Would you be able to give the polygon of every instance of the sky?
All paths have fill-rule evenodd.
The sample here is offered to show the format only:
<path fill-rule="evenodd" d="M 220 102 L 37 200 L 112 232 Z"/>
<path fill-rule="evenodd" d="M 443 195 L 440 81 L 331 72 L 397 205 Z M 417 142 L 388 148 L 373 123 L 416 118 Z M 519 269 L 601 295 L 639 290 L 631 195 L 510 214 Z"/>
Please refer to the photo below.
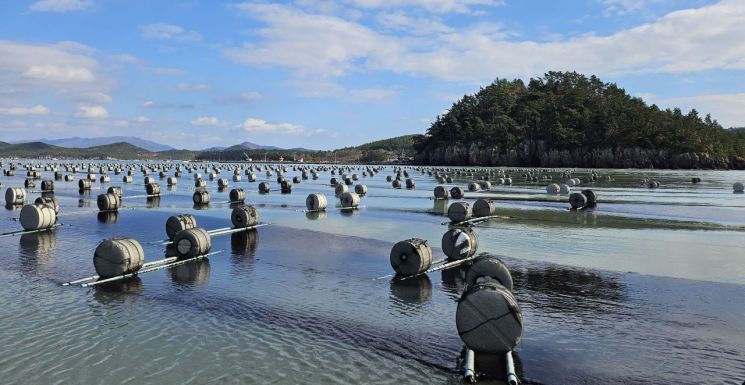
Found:
<path fill-rule="evenodd" d="M 424 133 L 434 119 L 465 94 L 469 94 L 499 78 L 528 80 L 550 71 L 576 71 L 618 84 L 631 94 L 664 108 L 697 109 L 701 115 L 709 113 L 725 127 L 745 126 L 745 1 L 741 0 L 459 0 L 345 0 L 245 1 L 36 0 L 0 2 L 0 141 L 130 135 L 180 148 L 195 149 L 236 144 L 245 141 L 288 148 L 334 149 L 405 134 Z"/>

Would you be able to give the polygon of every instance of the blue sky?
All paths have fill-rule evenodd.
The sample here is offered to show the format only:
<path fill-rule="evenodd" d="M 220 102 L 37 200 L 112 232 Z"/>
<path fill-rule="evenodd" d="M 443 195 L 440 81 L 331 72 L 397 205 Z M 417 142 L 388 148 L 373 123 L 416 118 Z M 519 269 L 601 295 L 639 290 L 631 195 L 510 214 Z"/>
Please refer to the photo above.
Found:
<path fill-rule="evenodd" d="M 9 141 L 47 137 L 133 135 L 181 148 L 198 149 L 247 141 L 276 146 L 332 149 L 409 133 L 424 133 L 430 121 L 465 93 L 472 93 L 499 77 L 530 79 L 551 70 L 574 70 L 619 84 L 629 92 L 664 107 L 696 108 L 701 114 L 710 113 L 726 127 L 745 125 L 745 0 L 584 0 L 548 1 L 526 0 L 321 0 L 222 2 L 216 1 L 44 0 L 40 1 L 7 1 L 0 3 L 0 140 Z"/>

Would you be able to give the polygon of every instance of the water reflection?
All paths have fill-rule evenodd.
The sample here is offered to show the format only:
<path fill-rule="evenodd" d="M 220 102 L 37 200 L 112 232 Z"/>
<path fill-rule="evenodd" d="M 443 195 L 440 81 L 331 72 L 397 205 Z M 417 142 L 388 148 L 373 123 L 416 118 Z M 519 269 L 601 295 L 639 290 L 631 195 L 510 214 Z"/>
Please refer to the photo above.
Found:
<path fill-rule="evenodd" d="M 101 304 L 106 305 L 114 303 L 119 303 L 133 301 L 143 292 L 143 285 L 141 279 L 135 276 L 127 279 L 101 284 L 94 286 L 95 291 L 94 298 Z"/>
<path fill-rule="evenodd" d="M 153 197 L 148 197 L 147 200 L 147 207 L 150 208 L 156 208 L 160 207 L 161 196 L 155 196 Z"/>
<path fill-rule="evenodd" d="M 464 265 L 461 265 L 453 268 L 447 269 L 441 271 L 441 278 L 443 291 L 447 292 L 452 297 L 459 298 L 466 284 L 465 281 L 466 274 L 468 270 L 468 266 Z"/>
<path fill-rule="evenodd" d="M 101 211 L 97 213 L 97 218 L 100 223 L 109 224 L 113 224 L 117 222 L 119 218 L 119 212 L 117 211 Z"/>
<path fill-rule="evenodd" d="M 20 247 L 20 263 L 23 270 L 27 272 L 37 272 L 40 268 L 44 269 L 53 266 L 54 262 L 54 251 L 56 244 L 56 233 L 53 229 L 40 232 L 24 234 L 19 237 Z"/>
<path fill-rule="evenodd" d="M 205 210 L 209 209 L 209 204 L 199 204 L 195 203 L 193 206 L 193 209 L 196 210 Z"/>
<path fill-rule="evenodd" d="M 89 199 L 82 198 L 78 200 L 78 207 L 91 207 L 91 200 Z"/>
<path fill-rule="evenodd" d="M 306 218 L 310 220 L 314 220 L 325 219 L 328 215 L 326 211 L 324 209 L 323 211 L 319 211 L 307 212 L 305 214 Z"/>
<path fill-rule="evenodd" d="M 426 302 L 432 297 L 432 283 L 427 275 L 421 275 L 421 276 L 404 279 L 403 280 L 395 278 L 390 281 L 390 298 L 394 301 L 406 304 L 418 304 Z"/>
<path fill-rule="evenodd" d="M 517 291 L 527 290 L 545 294 L 545 306 L 567 312 L 577 312 L 586 310 L 601 311 L 607 311 L 610 307 L 627 300 L 627 287 L 613 276 L 600 274 L 595 272 L 557 266 L 550 266 L 543 268 L 528 268 L 524 270 L 516 269 L 511 271 Z"/>
<path fill-rule="evenodd" d="M 447 213 L 448 205 L 448 200 L 442 199 L 435 199 L 434 202 L 433 213 L 444 215 L 448 214 Z"/>
<path fill-rule="evenodd" d="M 340 210 L 342 216 L 351 217 L 360 215 L 360 210 L 357 208 L 345 208 Z"/>
<path fill-rule="evenodd" d="M 231 251 L 234 256 L 254 257 L 258 247 L 258 229 L 253 229 L 251 230 L 235 232 L 231 234 Z"/>
<path fill-rule="evenodd" d="M 187 263 L 170 268 L 169 272 L 172 279 L 175 283 L 193 285 L 202 285 L 208 283 L 210 271 L 211 270 L 208 258 L 196 261 Z"/>
<path fill-rule="evenodd" d="M 10 205 L 6 204 L 5 206 L 6 210 L 13 211 L 18 211 L 22 209 L 22 205 Z"/>

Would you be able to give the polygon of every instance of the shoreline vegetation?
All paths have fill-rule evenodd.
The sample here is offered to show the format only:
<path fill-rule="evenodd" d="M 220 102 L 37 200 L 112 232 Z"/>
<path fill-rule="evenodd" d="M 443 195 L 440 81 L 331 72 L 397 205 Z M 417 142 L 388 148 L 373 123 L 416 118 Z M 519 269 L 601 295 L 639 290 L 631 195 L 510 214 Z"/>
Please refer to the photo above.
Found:
<path fill-rule="evenodd" d="M 406 135 L 329 151 L 317 151 L 299 148 L 283 150 L 255 150 L 238 145 L 215 151 L 172 150 L 153 152 L 125 142 L 85 148 L 66 148 L 38 142 L 14 144 L 0 142 L 0 158 L 116 159 L 188 160 L 197 161 L 244 161 L 247 156 L 256 161 L 303 161 L 309 163 L 400 163 L 441 166 L 479 166 L 575 168 L 745 169 L 745 128 L 724 128 L 709 115 L 701 117 L 695 109 L 685 114 L 678 108 L 662 110 L 654 104 L 648 105 L 640 98 L 631 96 L 615 84 L 574 72 L 550 72 L 539 78 L 531 78 L 527 85 L 521 80 L 498 79 L 473 94 L 465 95 L 434 121 L 424 135 Z"/>

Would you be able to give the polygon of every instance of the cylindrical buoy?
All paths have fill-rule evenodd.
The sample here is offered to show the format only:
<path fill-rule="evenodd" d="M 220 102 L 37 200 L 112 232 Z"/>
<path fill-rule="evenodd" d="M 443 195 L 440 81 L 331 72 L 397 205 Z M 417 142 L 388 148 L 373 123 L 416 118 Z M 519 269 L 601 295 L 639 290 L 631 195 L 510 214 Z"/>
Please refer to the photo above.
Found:
<path fill-rule="evenodd" d="M 430 268 L 432 261 L 432 251 L 426 240 L 415 238 L 401 241 L 394 245 L 390 253 L 390 262 L 392 267 L 397 274 L 407 276 L 422 273 Z"/>
<path fill-rule="evenodd" d="M 344 184 L 337 184 L 335 187 L 335 196 L 340 197 L 341 197 L 341 195 L 347 192 L 348 192 L 348 186 L 347 186 Z"/>
<path fill-rule="evenodd" d="M 144 263 L 144 252 L 142 247 L 138 241 L 132 238 L 114 238 L 109 240 L 105 240 L 99 244 L 94 253 L 93 261 L 96 272 L 102 278 L 108 278 L 135 272 L 141 269 Z"/>
<path fill-rule="evenodd" d="M 471 267 L 469 268 L 465 279 L 467 286 L 475 285 L 480 277 L 489 277 L 495 280 L 510 291 L 513 289 L 513 280 L 510 271 L 498 257 L 491 255 L 483 254 L 476 257 Z"/>
<path fill-rule="evenodd" d="M 218 187 L 221 188 L 227 188 L 228 186 L 228 179 L 226 178 L 222 178 L 218 179 Z"/>
<path fill-rule="evenodd" d="M 434 195 L 435 199 L 448 199 L 449 195 L 449 193 L 448 189 L 444 186 L 436 186 L 434 189 Z"/>
<path fill-rule="evenodd" d="M 199 190 L 195 191 L 192 197 L 193 199 L 193 203 L 197 205 L 205 205 L 209 203 L 210 201 L 210 195 L 209 191 L 205 190 Z"/>
<path fill-rule="evenodd" d="M 328 204 L 326 196 L 322 194 L 312 193 L 307 196 L 306 201 L 306 206 L 307 210 L 314 211 L 325 210 Z"/>
<path fill-rule="evenodd" d="M 495 215 L 496 211 L 496 206 L 493 201 L 481 198 L 476 201 L 473 206 L 472 211 L 474 217 L 485 217 Z"/>
<path fill-rule="evenodd" d="M 397 189 L 401 188 L 401 184 L 399 179 L 396 179 L 391 182 L 393 188 Z"/>
<path fill-rule="evenodd" d="M 291 194 L 293 185 L 289 182 L 285 180 L 283 180 L 280 184 L 280 190 L 282 194 Z"/>
<path fill-rule="evenodd" d="M 359 195 L 366 195 L 368 190 L 367 186 L 363 184 L 357 184 L 354 189 L 355 193 L 356 193 Z"/>
<path fill-rule="evenodd" d="M 37 197 L 34 202 L 34 204 L 41 205 L 46 205 L 51 207 L 55 212 L 58 216 L 60 209 L 59 203 L 57 200 L 54 196 L 44 197 L 46 196 L 40 196 L 42 197 Z"/>
<path fill-rule="evenodd" d="M 587 197 L 581 193 L 577 192 L 570 194 L 569 198 L 569 202 L 571 206 L 572 209 L 580 209 L 585 207 L 587 203 Z"/>
<path fill-rule="evenodd" d="M 82 190 L 90 190 L 91 188 L 91 181 L 88 179 L 80 179 L 78 183 L 79 189 Z"/>
<path fill-rule="evenodd" d="M 147 195 L 160 195 L 161 189 L 160 191 L 160 187 L 157 183 L 153 183 L 151 184 L 147 184 L 146 187 L 146 191 Z"/>
<path fill-rule="evenodd" d="M 208 253 L 212 246 L 210 234 L 205 230 L 198 227 L 184 230 L 177 233 L 174 238 L 173 242 L 177 255 L 182 258 L 190 258 Z"/>
<path fill-rule="evenodd" d="M 173 186 L 177 185 L 177 183 L 178 179 L 176 177 L 172 176 L 167 178 L 167 185 L 169 186 Z"/>
<path fill-rule="evenodd" d="M 738 193 L 742 193 L 745 192 L 745 184 L 744 184 L 741 182 L 735 182 L 733 185 L 733 191 Z"/>
<path fill-rule="evenodd" d="M 122 178 L 123 183 L 132 183 L 133 179 L 132 176 L 126 175 Z"/>
<path fill-rule="evenodd" d="M 44 191 L 54 191 L 54 181 L 50 180 L 45 180 L 41 182 L 41 190 Z"/>
<path fill-rule="evenodd" d="M 109 193 L 117 195 L 119 198 L 120 200 L 123 196 L 123 192 L 121 187 L 117 186 L 111 186 L 107 189 L 107 193 Z"/>
<path fill-rule="evenodd" d="M 468 185 L 468 191 L 471 192 L 476 192 L 480 190 L 480 187 L 478 183 L 474 182 L 470 182 Z"/>
<path fill-rule="evenodd" d="M 414 189 L 416 184 L 415 185 L 415 181 L 413 179 L 409 178 L 410 179 L 406 179 L 406 188 L 409 189 Z"/>
<path fill-rule="evenodd" d="M 554 183 L 550 183 L 546 188 L 546 192 L 549 194 L 557 194 L 560 192 L 560 188 L 559 184 Z"/>
<path fill-rule="evenodd" d="M 593 191 L 589 189 L 581 190 L 582 196 L 583 194 L 586 198 L 585 208 L 593 208 L 597 206 L 597 196 L 594 191 Z"/>
<path fill-rule="evenodd" d="M 98 195 L 97 200 L 97 205 L 100 211 L 114 211 L 119 209 L 121 205 L 121 201 L 119 197 L 115 194 L 109 193 L 105 193 L 107 194 L 102 194 Z"/>
<path fill-rule="evenodd" d="M 257 225 L 259 222 L 259 214 L 254 206 L 247 205 L 243 205 L 237 207 L 232 210 L 231 215 L 231 222 L 235 228 L 243 228 Z"/>
<path fill-rule="evenodd" d="M 441 243 L 442 250 L 449 259 L 456 260 L 467 258 L 473 256 L 476 252 L 478 248 L 478 239 L 473 230 L 467 227 L 457 227 L 449 230 L 443 235 Z"/>
<path fill-rule="evenodd" d="M 462 199 L 464 196 L 464 190 L 460 187 L 456 186 L 450 189 L 450 195 L 455 199 Z"/>
<path fill-rule="evenodd" d="M 56 214 L 53 208 L 44 204 L 31 204 L 23 207 L 20 213 L 20 222 L 25 231 L 44 229 L 52 227 L 56 221 Z"/>
<path fill-rule="evenodd" d="M 340 199 L 342 207 L 347 208 L 355 208 L 359 206 L 361 200 L 359 194 L 352 192 L 346 192 L 341 195 Z"/>
<path fill-rule="evenodd" d="M 245 199 L 245 195 L 246 197 L 245 191 L 241 188 L 233 188 L 229 193 L 229 198 L 231 202 L 243 202 Z"/>
<path fill-rule="evenodd" d="M 520 341 L 523 327 L 521 314 L 516 300 L 509 290 L 495 281 L 487 278 L 476 284 L 468 287 L 459 300 L 456 311 L 456 326 L 459 335 L 467 347 L 477 353 L 492 353 L 496 354 L 505 353 L 512 350 Z"/>
<path fill-rule="evenodd" d="M 10 206 L 24 204 L 26 196 L 26 192 L 23 188 L 9 187 L 6 191 L 5 195 L 6 205 Z"/>
<path fill-rule="evenodd" d="M 472 218 L 472 210 L 471 206 L 467 203 L 463 202 L 456 202 L 451 204 L 448 208 L 448 218 L 453 222 L 457 223 L 466 221 Z"/>
<path fill-rule="evenodd" d="M 176 215 L 169 217 L 166 223 L 166 233 L 169 240 L 173 240 L 176 234 L 181 231 L 196 227 L 197 223 L 195 217 L 189 214 L 182 214 L 180 215 Z"/>
<path fill-rule="evenodd" d="M 263 194 L 266 193 L 270 192 L 271 189 L 269 183 L 265 182 L 261 182 L 258 187 L 259 192 Z"/>

